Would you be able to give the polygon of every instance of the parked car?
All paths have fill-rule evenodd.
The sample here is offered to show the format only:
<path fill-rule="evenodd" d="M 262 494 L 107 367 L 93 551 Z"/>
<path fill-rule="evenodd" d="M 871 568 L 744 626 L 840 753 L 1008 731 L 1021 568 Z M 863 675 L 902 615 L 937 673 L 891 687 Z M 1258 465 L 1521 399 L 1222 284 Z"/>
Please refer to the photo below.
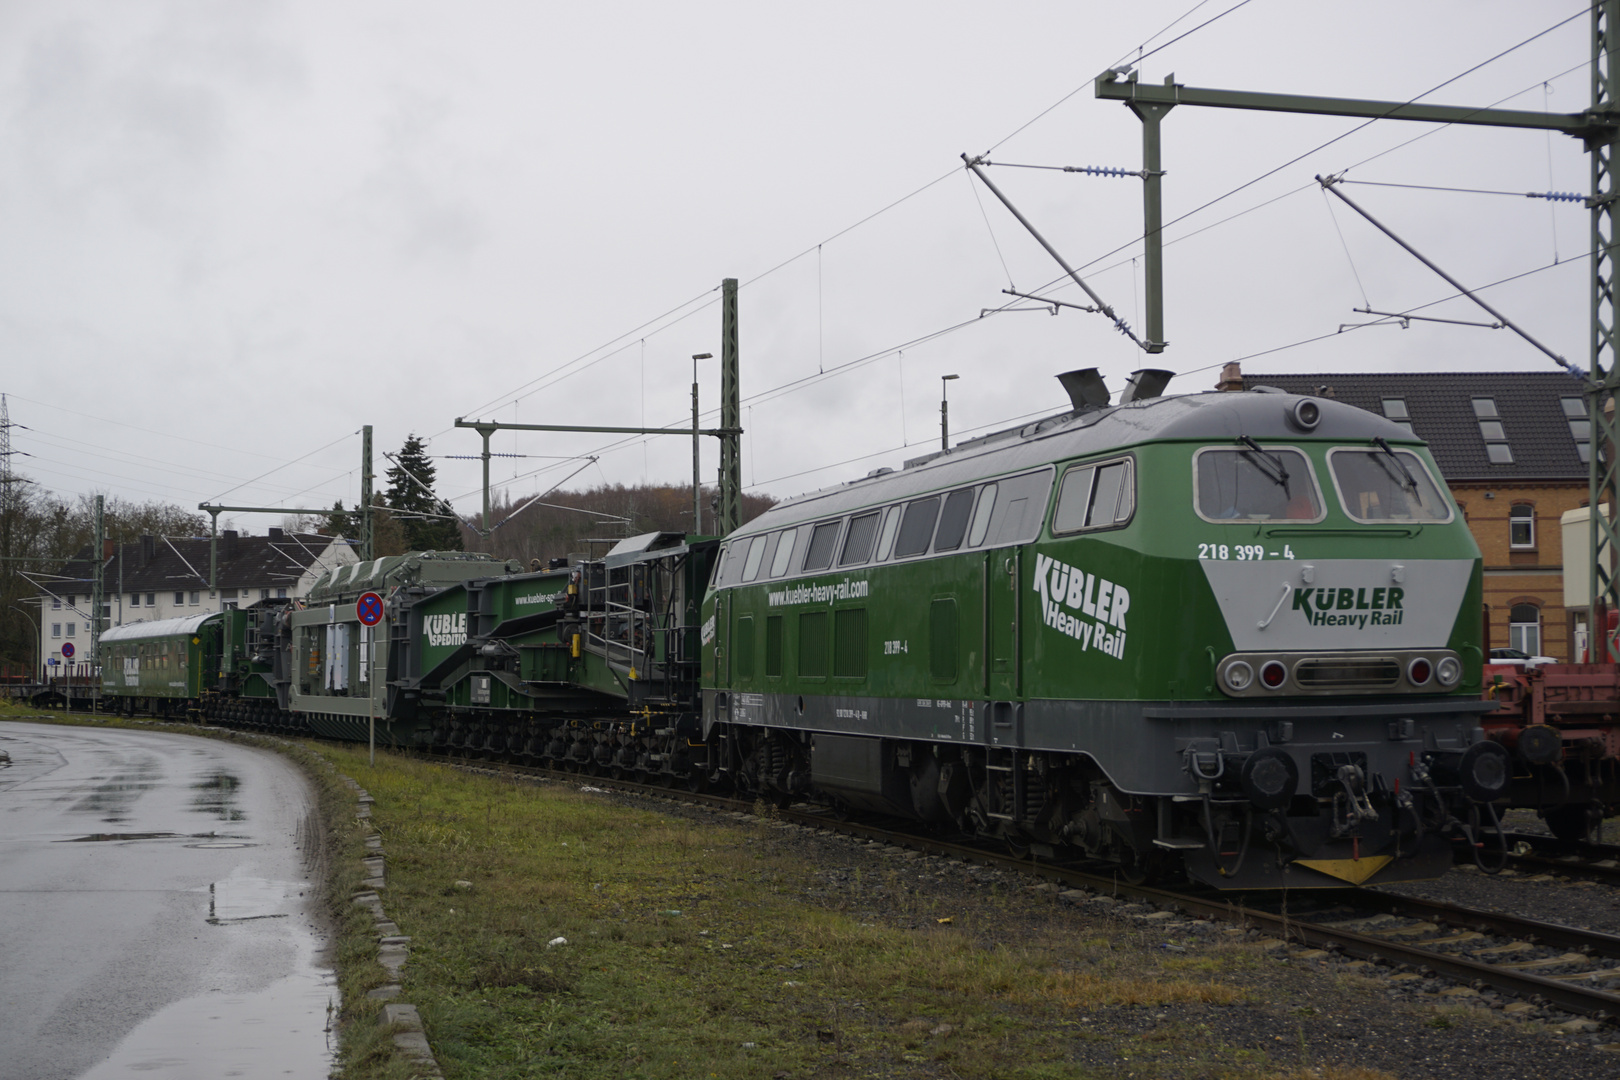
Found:
<path fill-rule="evenodd" d="M 1490 663 L 1495 664 L 1521 666 L 1528 670 L 1544 664 L 1554 664 L 1560 662 L 1555 658 L 1548 656 L 1533 656 L 1521 650 L 1510 648 L 1493 648 L 1490 652 Z"/>

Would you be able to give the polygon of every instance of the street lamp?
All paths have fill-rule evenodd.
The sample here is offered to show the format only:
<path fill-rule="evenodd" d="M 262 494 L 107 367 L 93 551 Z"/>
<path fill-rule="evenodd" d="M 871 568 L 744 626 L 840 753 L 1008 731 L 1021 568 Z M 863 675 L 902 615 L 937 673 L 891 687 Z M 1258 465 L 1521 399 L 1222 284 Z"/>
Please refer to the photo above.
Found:
<path fill-rule="evenodd" d="M 693 463 L 693 513 L 694 517 L 693 530 L 694 534 L 701 533 L 701 494 L 700 461 L 699 407 L 698 360 L 712 359 L 713 353 L 705 353 L 692 355 L 694 373 L 692 387 L 692 441 Z"/>
<path fill-rule="evenodd" d="M 948 404 L 946 392 L 948 388 L 947 383 L 960 377 L 955 374 L 942 375 L 941 424 L 942 435 L 941 440 L 942 450 L 947 452 L 949 448 L 948 437 Z"/>
<path fill-rule="evenodd" d="M 38 673 L 40 665 L 40 651 L 42 647 L 42 619 L 38 626 L 39 628 L 34 638 L 36 661 L 34 668 L 34 674 Z M 35 625 L 34 621 L 25 610 L 14 605 L 8 605 L 9 609 L 24 614 L 28 618 L 31 625 Z"/>

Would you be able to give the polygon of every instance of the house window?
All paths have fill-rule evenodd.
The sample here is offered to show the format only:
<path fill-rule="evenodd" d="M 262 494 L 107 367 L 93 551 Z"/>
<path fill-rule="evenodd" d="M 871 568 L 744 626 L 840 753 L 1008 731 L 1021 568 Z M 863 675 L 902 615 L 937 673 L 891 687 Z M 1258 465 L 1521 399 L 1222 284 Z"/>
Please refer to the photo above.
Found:
<path fill-rule="evenodd" d="M 246 588 L 242 588 L 240 591 L 240 596 L 245 599 L 249 597 L 250 593 L 250 590 Z"/>
<path fill-rule="evenodd" d="M 74 637 L 76 634 L 76 628 L 77 624 L 73 622 L 66 623 L 66 637 Z"/>
<path fill-rule="evenodd" d="M 1578 397 L 1565 397 L 1560 399 L 1563 412 L 1565 417 L 1571 419 L 1585 419 L 1589 415 L 1582 399 Z"/>
<path fill-rule="evenodd" d="M 1541 647 L 1540 612 L 1536 605 L 1530 604 L 1513 605 L 1510 611 L 1509 632 L 1509 644 L 1511 648 L 1518 649 L 1530 655 L 1539 655 Z"/>
<path fill-rule="evenodd" d="M 185 596 L 183 591 L 176 591 L 174 594 L 174 604 L 178 606 L 185 604 Z"/>
<path fill-rule="evenodd" d="M 189 595 L 189 604 L 196 607 L 200 602 L 200 591 L 191 591 Z"/>
<path fill-rule="evenodd" d="M 53 610 L 60 610 L 62 603 L 61 597 L 53 596 L 52 599 L 51 606 Z"/>
<path fill-rule="evenodd" d="M 51 636 L 54 638 L 60 638 L 62 635 L 62 624 L 58 623 L 51 623 Z"/>
<path fill-rule="evenodd" d="M 1499 416 L 1494 398 L 1473 398 L 1472 402 L 1473 410 L 1477 419 L 1495 419 Z"/>
<path fill-rule="evenodd" d="M 1407 405 L 1403 398 L 1384 398 L 1381 403 L 1385 417 L 1394 420 L 1409 420 L 1409 415 Z"/>
<path fill-rule="evenodd" d="M 270 590 L 267 588 L 261 588 L 259 591 L 259 599 L 264 600 L 269 598 L 270 594 Z"/>
<path fill-rule="evenodd" d="M 151 592 L 146 593 L 146 598 L 145 602 L 148 607 L 156 606 L 155 593 Z"/>
<path fill-rule="evenodd" d="M 1520 549 L 1535 547 L 1535 526 L 1534 507 L 1524 504 L 1519 504 L 1512 507 L 1510 513 L 1510 547 Z"/>
<path fill-rule="evenodd" d="M 140 593 L 132 593 L 130 596 L 130 607 L 140 607 Z"/>
<path fill-rule="evenodd" d="M 1513 464 L 1514 460 L 1510 447 L 1505 443 L 1488 443 L 1486 447 L 1488 459 L 1492 464 Z"/>
<path fill-rule="evenodd" d="M 286 588 L 278 588 L 276 591 L 277 598 L 287 598 L 287 592 Z"/>

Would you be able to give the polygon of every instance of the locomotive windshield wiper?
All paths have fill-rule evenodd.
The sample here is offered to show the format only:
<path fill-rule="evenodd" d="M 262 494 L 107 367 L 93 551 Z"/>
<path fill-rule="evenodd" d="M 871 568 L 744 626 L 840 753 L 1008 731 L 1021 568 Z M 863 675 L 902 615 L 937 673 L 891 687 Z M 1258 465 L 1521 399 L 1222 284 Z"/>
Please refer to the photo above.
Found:
<path fill-rule="evenodd" d="M 1403 486 L 1414 495 L 1418 495 L 1418 486 L 1414 477 L 1406 465 L 1382 437 L 1374 437 L 1372 441 L 1392 460 L 1399 469 L 1402 476 L 1396 476 L 1394 472 L 1382 458 L 1377 459 L 1393 480 L 1401 481 L 1404 476 Z"/>
<path fill-rule="evenodd" d="M 1284 489 L 1285 495 L 1289 495 L 1289 475 L 1280 457 L 1267 452 L 1248 435 L 1241 435 L 1237 440 L 1246 447 L 1245 453 L 1250 455 L 1262 472 Z"/>

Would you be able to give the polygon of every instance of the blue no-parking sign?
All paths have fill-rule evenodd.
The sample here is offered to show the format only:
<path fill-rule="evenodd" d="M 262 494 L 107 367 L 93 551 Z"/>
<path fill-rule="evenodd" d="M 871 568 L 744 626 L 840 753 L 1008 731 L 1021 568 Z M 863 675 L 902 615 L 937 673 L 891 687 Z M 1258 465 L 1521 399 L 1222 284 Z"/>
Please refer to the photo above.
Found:
<path fill-rule="evenodd" d="M 356 611 L 359 622 L 368 627 L 373 626 L 380 622 L 383 616 L 383 600 L 376 592 L 365 592 L 356 600 Z"/>

